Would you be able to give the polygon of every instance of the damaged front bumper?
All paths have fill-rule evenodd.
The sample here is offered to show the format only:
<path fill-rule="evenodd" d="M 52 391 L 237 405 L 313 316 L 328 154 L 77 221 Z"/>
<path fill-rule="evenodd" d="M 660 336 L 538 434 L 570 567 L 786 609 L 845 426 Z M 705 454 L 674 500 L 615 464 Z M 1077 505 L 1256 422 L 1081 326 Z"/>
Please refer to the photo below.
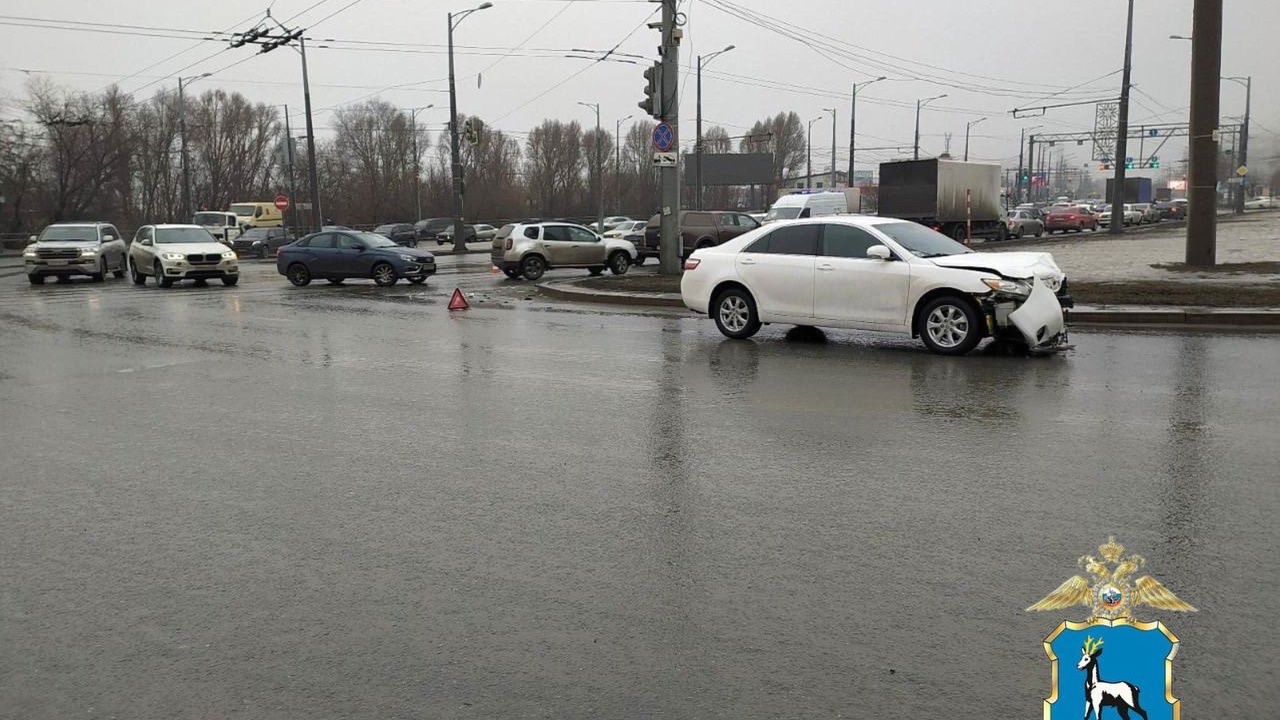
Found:
<path fill-rule="evenodd" d="M 1023 342 L 1032 353 L 1051 353 L 1070 349 L 1064 309 L 1075 305 L 1066 291 L 1065 282 L 1056 295 L 1038 278 L 1033 278 L 1031 293 L 1025 298 L 1012 298 L 1000 296 L 994 293 L 982 299 L 989 333 L 994 338 Z"/>

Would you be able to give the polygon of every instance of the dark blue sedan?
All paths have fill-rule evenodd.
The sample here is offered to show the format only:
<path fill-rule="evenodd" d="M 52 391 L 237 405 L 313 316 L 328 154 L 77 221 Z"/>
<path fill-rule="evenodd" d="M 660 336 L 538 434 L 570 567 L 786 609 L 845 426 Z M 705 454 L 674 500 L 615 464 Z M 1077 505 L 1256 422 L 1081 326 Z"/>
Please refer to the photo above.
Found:
<path fill-rule="evenodd" d="M 401 278 L 415 284 L 423 283 L 436 269 L 434 256 L 428 251 L 404 247 L 381 235 L 365 232 L 326 229 L 279 248 L 277 256 L 277 270 L 296 286 L 306 286 L 315 278 L 323 278 L 333 284 L 339 284 L 349 278 L 370 278 L 379 286 L 392 286 Z"/>

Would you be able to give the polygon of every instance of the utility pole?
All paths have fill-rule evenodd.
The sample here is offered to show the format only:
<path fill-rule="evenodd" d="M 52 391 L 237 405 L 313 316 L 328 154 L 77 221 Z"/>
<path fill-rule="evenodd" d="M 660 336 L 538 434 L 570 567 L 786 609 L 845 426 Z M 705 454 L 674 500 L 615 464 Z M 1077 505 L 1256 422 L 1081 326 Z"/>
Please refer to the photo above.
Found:
<path fill-rule="evenodd" d="M 966 125 L 965 144 L 964 149 L 964 160 L 966 163 L 969 159 L 969 150 L 970 128 L 974 125 L 978 124 L 986 119 L 986 117 L 983 117 L 976 120 L 967 122 Z"/>
<path fill-rule="evenodd" d="M 1114 160 L 1113 192 L 1110 198 L 1112 220 L 1109 224 L 1109 232 L 1114 235 L 1123 233 L 1123 222 L 1116 222 L 1117 217 L 1123 218 L 1123 208 L 1125 196 L 1125 185 L 1130 86 L 1131 82 L 1134 0 L 1128 0 L 1126 35 L 1117 128 L 1116 153 Z M 1214 86 L 1216 91 L 1217 83 L 1215 78 Z"/>
<path fill-rule="evenodd" d="M 809 121 L 808 122 L 806 150 L 806 168 L 805 189 L 811 189 L 812 179 L 812 166 L 811 162 L 812 152 L 812 125 L 823 118 L 820 116 Z"/>
<path fill-rule="evenodd" d="M 188 159 L 185 122 L 186 110 L 184 91 L 184 81 L 198 79 L 210 75 L 206 73 L 202 75 L 188 78 L 178 77 L 178 83 L 180 156 L 183 184 L 182 191 L 182 201 L 184 221 L 190 221 L 193 216 L 191 201 L 190 176 L 188 166 Z"/>
<path fill-rule="evenodd" d="M 1242 85 L 1246 88 L 1246 101 L 1245 112 L 1239 135 L 1238 167 L 1247 169 L 1247 157 L 1250 122 L 1251 100 L 1251 76 L 1246 77 L 1223 77 L 1223 79 L 1235 82 Z M 1239 185 L 1236 192 L 1233 207 L 1233 214 L 1243 214 L 1246 197 L 1246 187 L 1245 180 L 1248 175 L 1236 175 Z"/>
<path fill-rule="evenodd" d="M 620 128 L 622 123 L 632 118 L 633 114 L 617 120 L 615 124 L 615 211 L 620 213 L 622 204 L 622 197 L 620 185 Z"/>
<path fill-rule="evenodd" d="M 453 248 L 456 253 L 466 252 L 464 226 L 462 216 L 462 205 L 465 185 L 463 178 L 459 143 L 457 101 L 455 77 L 453 32 L 457 25 L 471 13 L 492 7 L 492 2 L 485 2 L 474 8 L 458 13 L 456 22 L 454 13 L 447 13 L 448 27 L 448 73 L 449 79 L 450 113 L 449 125 L 451 146 L 451 177 L 452 181 L 451 204 L 453 219 Z"/>
<path fill-rule="evenodd" d="M 672 132 L 672 150 L 679 148 L 679 65 L 678 51 L 683 32 L 676 24 L 677 14 L 676 8 L 677 0 L 661 0 L 662 7 L 660 28 L 662 32 L 661 60 L 661 119 L 669 124 Z M 662 204 L 660 210 L 660 273 L 666 275 L 679 275 L 682 271 L 681 257 L 683 246 L 680 228 L 680 191 L 678 167 L 661 167 L 660 171 Z"/>
<path fill-rule="evenodd" d="M 595 192 L 598 210 L 596 227 L 598 233 L 603 234 L 605 231 L 603 227 L 603 177 L 601 161 L 601 152 L 600 105 L 596 103 L 579 102 L 577 104 L 594 109 L 596 116 L 596 132 L 594 142 L 595 149 L 596 183 L 596 188 Z"/>
<path fill-rule="evenodd" d="M 917 101 L 915 120 L 914 144 L 913 157 L 914 161 L 919 159 L 920 131 L 920 118 L 921 108 L 930 102 L 947 97 L 946 93 L 941 95 Z"/>
<path fill-rule="evenodd" d="M 285 144 L 285 150 L 287 154 L 289 185 L 290 208 L 292 212 L 292 225 L 295 233 L 299 227 L 298 218 L 298 206 L 296 194 L 294 167 L 294 139 L 291 133 L 290 115 L 287 104 L 283 105 L 286 129 Z"/>
<path fill-rule="evenodd" d="M 716 56 L 730 51 L 735 46 L 731 45 L 722 50 L 718 50 L 705 57 L 698 55 L 698 116 L 696 125 L 697 131 L 696 140 L 693 145 L 693 150 L 696 154 L 694 160 L 694 180 L 693 207 L 702 210 L 702 66 L 707 64 Z"/>
<path fill-rule="evenodd" d="M 1031 134 L 1028 138 L 1027 153 L 1027 202 L 1034 202 L 1035 190 L 1034 176 L 1035 158 L 1034 150 L 1035 144 L 1035 135 Z"/>
<path fill-rule="evenodd" d="M 830 176 L 828 188 L 834 190 L 837 181 L 836 174 L 836 127 L 837 114 L 836 108 L 824 109 L 824 111 L 831 113 L 833 123 L 832 130 L 831 162 L 830 169 Z"/>
<path fill-rule="evenodd" d="M 1190 165 L 1188 185 L 1189 201 L 1185 258 L 1187 265 L 1211 268 L 1216 262 L 1216 217 L 1220 82 L 1223 0 L 1195 0 L 1193 10 L 1189 141 L 1190 145 Z"/>
<path fill-rule="evenodd" d="M 420 158 L 418 143 L 418 134 L 416 128 L 416 113 L 421 110 L 425 110 L 433 108 L 435 104 L 430 104 L 426 106 L 411 108 L 411 117 L 412 149 L 414 156 L 414 181 L 415 205 L 416 211 L 415 222 L 422 219 L 421 200 L 421 181 Z"/>
<path fill-rule="evenodd" d="M 854 83 L 852 87 L 850 142 L 850 151 L 848 167 L 848 182 L 850 187 L 855 187 L 855 152 L 856 130 L 856 105 L 858 89 L 860 85 L 864 87 L 878 81 L 885 80 L 887 76 L 881 76 L 872 80 L 861 83 Z M 862 197 L 861 190 L 859 187 L 858 196 L 859 203 L 858 212 L 862 212 Z"/>

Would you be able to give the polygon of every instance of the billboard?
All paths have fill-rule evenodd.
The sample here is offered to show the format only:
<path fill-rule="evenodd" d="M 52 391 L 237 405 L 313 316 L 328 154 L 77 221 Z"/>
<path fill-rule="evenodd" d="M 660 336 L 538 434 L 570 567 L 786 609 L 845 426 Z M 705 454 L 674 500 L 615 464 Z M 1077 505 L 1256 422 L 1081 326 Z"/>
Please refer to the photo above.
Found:
<path fill-rule="evenodd" d="M 707 186 L 727 186 L 770 185 L 774 182 L 772 153 L 735 153 L 717 154 L 703 153 L 702 158 L 702 185 Z M 696 185 L 697 165 L 697 154 L 687 154 L 684 165 L 685 170 L 684 183 L 689 186 Z"/>

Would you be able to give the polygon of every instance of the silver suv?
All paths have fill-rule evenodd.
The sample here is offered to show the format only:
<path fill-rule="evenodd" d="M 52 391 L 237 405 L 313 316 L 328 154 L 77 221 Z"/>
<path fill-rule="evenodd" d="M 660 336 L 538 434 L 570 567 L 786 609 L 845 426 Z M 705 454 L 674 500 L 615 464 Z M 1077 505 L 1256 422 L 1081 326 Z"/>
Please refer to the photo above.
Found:
<path fill-rule="evenodd" d="M 77 275 L 84 275 L 101 282 L 109 271 L 117 278 L 122 278 L 126 270 L 126 244 L 114 226 L 101 222 L 83 222 L 79 223 L 58 223 L 47 226 L 38 236 L 32 236 L 23 254 L 26 273 L 32 286 L 43 284 L 46 277 L 53 276 L 62 280 Z"/>
<path fill-rule="evenodd" d="M 535 282 L 550 268 L 587 268 L 592 275 L 600 275 L 606 268 L 616 275 L 625 274 L 638 255 L 635 245 L 628 241 L 619 239 L 606 239 L 580 225 L 560 222 L 535 222 L 504 225 L 493 239 L 491 261 L 511 279 L 522 277 Z"/>

